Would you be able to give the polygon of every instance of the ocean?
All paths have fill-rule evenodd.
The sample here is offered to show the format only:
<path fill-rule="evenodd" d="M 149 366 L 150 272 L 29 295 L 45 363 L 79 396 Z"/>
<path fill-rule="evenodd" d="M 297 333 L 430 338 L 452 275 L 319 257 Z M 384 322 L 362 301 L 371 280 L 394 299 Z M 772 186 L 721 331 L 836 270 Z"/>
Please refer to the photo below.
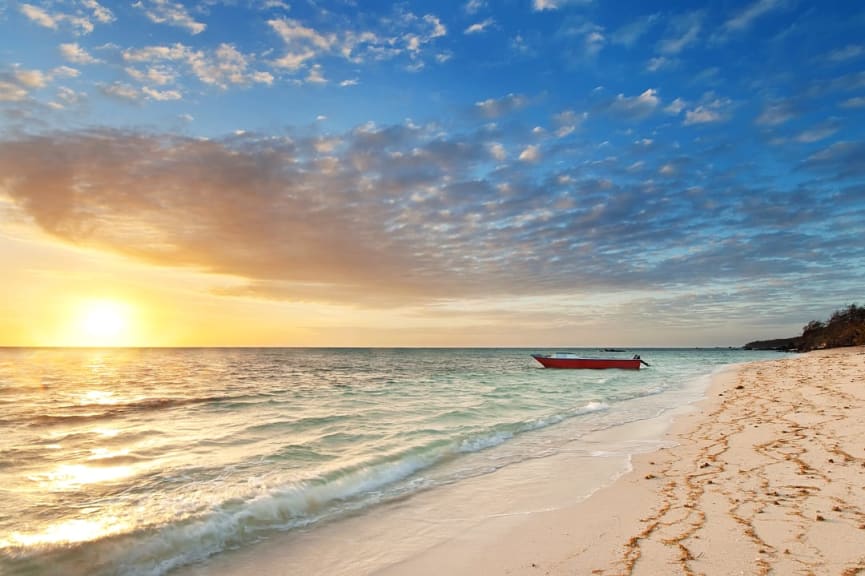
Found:
<path fill-rule="evenodd" d="M 327 559 L 327 534 L 340 524 L 376 519 L 396 504 L 412 519 L 382 547 L 408 554 L 419 547 L 411 522 L 429 522 L 428 504 L 448 490 L 484 479 L 511 478 L 521 465 L 574 454 L 600 467 L 578 494 L 587 494 L 626 471 L 631 453 L 657 448 L 661 434 L 606 443 L 591 436 L 601 431 L 636 429 L 702 398 L 712 373 L 731 364 L 774 357 L 774 353 L 721 349 L 630 349 L 619 356 L 638 354 L 652 366 L 638 370 L 544 370 L 529 354 L 549 350 L 481 349 L 42 349 L 0 348 L 0 575 L 160 575 L 174 573 L 224 574 L 225 558 L 252 556 L 276 542 L 296 574 L 366 574 L 388 560 L 381 551 L 352 555 L 352 546 L 341 546 L 337 557 Z M 292 540 L 317 536 L 327 563 L 313 565 L 307 554 L 287 558 Z M 589 356 L 612 355 L 595 349 L 569 349 Z"/>

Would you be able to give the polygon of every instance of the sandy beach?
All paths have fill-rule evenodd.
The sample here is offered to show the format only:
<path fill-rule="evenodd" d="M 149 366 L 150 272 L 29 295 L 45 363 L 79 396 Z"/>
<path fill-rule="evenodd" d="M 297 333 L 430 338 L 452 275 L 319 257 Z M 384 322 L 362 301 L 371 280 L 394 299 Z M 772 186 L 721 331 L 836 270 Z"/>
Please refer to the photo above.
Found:
<path fill-rule="evenodd" d="M 668 436 L 675 445 L 635 457 L 633 470 L 608 487 L 572 506 L 528 515 L 493 539 L 459 538 L 381 573 L 390 574 L 542 574 L 546 575 L 691 574 L 834 574 L 848 576 L 865 572 L 865 348 L 849 348 L 782 357 L 777 360 L 748 364 L 716 377 L 704 401 L 688 414 L 677 418 Z"/>
<path fill-rule="evenodd" d="M 865 347 L 778 356 L 775 360 L 747 363 L 715 375 L 702 401 L 650 419 L 595 432 L 580 440 L 581 449 L 527 461 L 490 474 L 384 506 L 377 514 L 357 517 L 308 533 L 296 534 L 178 571 L 185 576 L 233 576 L 255 572 L 279 575 L 296 574 L 299 567 L 308 574 L 400 576 L 469 575 L 757 575 L 852 575 L 865 573 Z M 631 460 L 593 455 L 586 447 L 595 444 L 623 454 L 636 454 Z M 602 478 L 618 478 L 598 490 Z"/>

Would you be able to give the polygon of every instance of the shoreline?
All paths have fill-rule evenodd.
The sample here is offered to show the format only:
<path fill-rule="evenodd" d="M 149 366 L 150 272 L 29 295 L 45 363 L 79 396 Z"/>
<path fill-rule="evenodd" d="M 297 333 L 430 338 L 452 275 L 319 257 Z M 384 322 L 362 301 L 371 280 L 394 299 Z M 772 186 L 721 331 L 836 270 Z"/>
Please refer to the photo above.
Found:
<path fill-rule="evenodd" d="M 694 410 L 676 417 L 666 435 L 673 445 L 633 456 L 631 470 L 580 503 L 547 513 L 533 515 L 501 537 L 452 560 L 454 550 L 428 553 L 378 573 L 383 575 L 416 574 L 607 575 L 632 574 L 834 574 L 849 576 L 865 573 L 865 347 L 812 352 L 782 359 L 747 363 L 717 375 Z"/>
<path fill-rule="evenodd" d="M 374 516 L 361 516 L 282 538 L 171 572 L 180 576 L 226 576 L 246 573 L 355 575 L 398 576 L 501 574 L 520 576 L 719 574 L 865 574 L 865 347 L 822 351 L 736 365 L 713 375 L 700 400 L 645 420 L 594 432 L 579 440 L 579 449 L 532 460 L 483 476 L 384 505 Z M 614 447 L 601 457 L 592 453 L 592 446 Z"/>

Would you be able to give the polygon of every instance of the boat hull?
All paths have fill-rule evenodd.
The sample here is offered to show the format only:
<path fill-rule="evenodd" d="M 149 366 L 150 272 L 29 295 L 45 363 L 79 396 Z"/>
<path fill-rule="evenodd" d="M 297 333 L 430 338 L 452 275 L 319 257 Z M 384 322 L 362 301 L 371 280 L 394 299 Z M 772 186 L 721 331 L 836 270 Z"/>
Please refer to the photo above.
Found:
<path fill-rule="evenodd" d="M 592 358 L 560 357 L 547 356 L 538 354 L 534 354 L 531 356 L 546 368 L 565 369 L 618 369 L 639 370 L 641 366 L 641 359 Z"/>

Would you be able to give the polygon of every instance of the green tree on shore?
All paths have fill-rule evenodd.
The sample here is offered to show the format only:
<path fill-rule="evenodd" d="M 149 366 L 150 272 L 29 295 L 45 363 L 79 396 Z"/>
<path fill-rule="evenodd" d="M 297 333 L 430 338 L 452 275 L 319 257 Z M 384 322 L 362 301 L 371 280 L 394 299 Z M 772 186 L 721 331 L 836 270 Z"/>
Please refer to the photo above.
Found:
<path fill-rule="evenodd" d="M 834 312 L 827 322 L 811 321 L 804 328 L 798 348 L 801 351 L 849 346 L 865 345 L 865 307 L 852 304 Z"/>
<path fill-rule="evenodd" d="M 802 335 L 796 337 L 750 342 L 743 348 L 750 349 L 799 351 L 803 352 L 818 349 L 865 345 L 865 307 L 852 304 L 835 311 L 826 322 L 813 320 L 803 327 Z"/>

